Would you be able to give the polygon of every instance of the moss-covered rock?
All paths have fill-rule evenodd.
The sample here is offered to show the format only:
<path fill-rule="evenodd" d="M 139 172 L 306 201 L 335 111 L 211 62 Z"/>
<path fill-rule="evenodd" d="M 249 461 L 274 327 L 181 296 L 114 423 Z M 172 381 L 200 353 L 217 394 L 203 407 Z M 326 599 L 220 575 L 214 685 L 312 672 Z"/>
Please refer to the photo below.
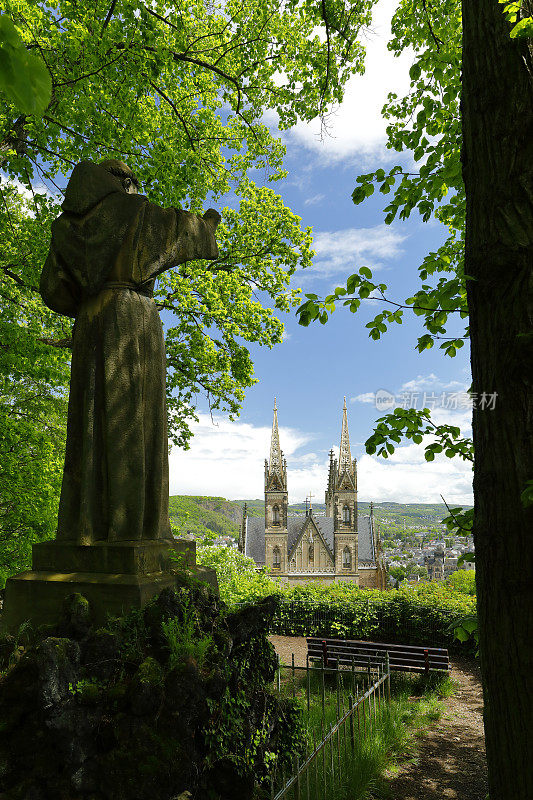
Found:
<path fill-rule="evenodd" d="M 142 610 L 137 610 L 98 629 L 90 628 L 90 610 L 79 597 L 71 598 L 54 635 L 38 640 L 24 651 L 17 663 L 13 658 L 14 642 L 5 642 L 4 673 L 0 681 L 0 720 L 0 794 L 8 800 L 45 800 L 63 798 L 76 800 L 172 800 L 183 795 L 204 800 L 250 799 L 272 753 L 287 761 L 294 750 L 299 726 L 295 706 L 282 700 L 268 688 L 276 667 L 276 657 L 265 633 L 276 604 L 270 600 L 228 616 L 223 604 L 207 587 L 186 581 L 175 591 L 166 590 Z"/>
<path fill-rule="evenodd" d="M 63 602 L 59 626 L 62 634 L 76 639 L 85 637 L 91 626 L 91 615 L 90 606 L 88 600 L 79 593 L 73 593 L 65 598 Z"/>

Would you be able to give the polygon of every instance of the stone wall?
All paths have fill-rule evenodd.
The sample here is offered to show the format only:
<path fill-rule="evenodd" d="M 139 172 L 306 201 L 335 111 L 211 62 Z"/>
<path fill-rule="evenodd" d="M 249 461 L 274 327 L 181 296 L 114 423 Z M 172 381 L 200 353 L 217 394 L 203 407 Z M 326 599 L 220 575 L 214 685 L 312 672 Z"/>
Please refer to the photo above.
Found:
<path fill-rule="evenodd" d="M 381 583 L 380 571 L 377 567 L 367 568 L 359 566 L 359 586 L 365 588 L 382 588 Z"/>

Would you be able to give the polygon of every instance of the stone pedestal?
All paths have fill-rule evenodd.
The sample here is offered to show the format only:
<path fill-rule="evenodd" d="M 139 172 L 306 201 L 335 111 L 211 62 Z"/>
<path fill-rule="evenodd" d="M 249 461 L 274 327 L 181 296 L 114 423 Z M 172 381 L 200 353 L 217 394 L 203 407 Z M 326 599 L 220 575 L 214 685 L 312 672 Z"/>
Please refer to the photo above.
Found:
<path fill-rule="evenodd" d="M 35 627 L 43 623 L 57 623 L 63 599 L 70 594 L 78 592 L 88 599 L 95 624 L 104 623 L 107 614 L 120 615 L 135 607 L 140 608 L 165 588 L 175 586 L 175 576 L 171 569 L 182 567 L 216 587 L 216 573 L 195 566 L 196 542 L 180 540 L 153 540 L 110 542 L 104 541 L 85 546 L 56 540 L 33 545 L 32 570 L 21 573 L 9 579 L 6 584 L 3 613 L 0 628 L 3 632 L 12 633 L 27 619 Z M 179 565 L 169 557 L 172 550 L 181 557 Z"/>

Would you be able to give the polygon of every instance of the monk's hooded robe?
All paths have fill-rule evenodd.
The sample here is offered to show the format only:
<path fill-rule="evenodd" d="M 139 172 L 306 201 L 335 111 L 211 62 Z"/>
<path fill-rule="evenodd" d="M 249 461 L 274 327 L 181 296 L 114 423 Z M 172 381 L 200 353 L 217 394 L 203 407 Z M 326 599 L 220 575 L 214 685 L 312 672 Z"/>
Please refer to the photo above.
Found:
<path fill-rule="evenodd" d="M 73 340 L 66 451 L 58 520 L 58 539 L 87 544 L 100 540 L 116 541 L 165 538 L 170 535 L 168 512 L 169 483 L 165 372 L 166 360 L 162 326 L 152 294 L 155 276 L 176 265 L 195 259 L 212 259 L 218 256 L 214 233 L 220 216 L 210 209 L 203 217 L 174 208 L 162 209 L 143 196 L 126 193 L 121 179 L 92 162 L 82 162 L 74 168 L 67 188 L 61 214 L 53 223 L 50 251 L 42 272 L 40 288 L 44 303 L 54 311 L 75 318 Z"/>

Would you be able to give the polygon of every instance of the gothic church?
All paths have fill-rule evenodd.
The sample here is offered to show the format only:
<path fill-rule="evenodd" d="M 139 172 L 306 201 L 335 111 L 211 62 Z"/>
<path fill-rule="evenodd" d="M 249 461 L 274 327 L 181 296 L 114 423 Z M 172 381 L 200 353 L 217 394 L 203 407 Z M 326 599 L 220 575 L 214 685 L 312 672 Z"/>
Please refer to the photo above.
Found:
<path fill-rule="evenodd" d="M 385 585 L 385 572 L 380 550 L 378 527 L 371 506 L 369 515 L 358 514 L 356 460 L 351 458 L 346 403 L 344 398 L 339 459 L 335 459 L 332 449 L 330 456 L 328 483 L 325 495 L 326 513 L 314 513 L 310 504 L 305 515 L 288 514 L 287 466 L 280 446 L 276 403 L 275 402 L 269 461 L 265 460 L 265 517 L 248 517 L 245 510 L 240 534 L 239 549 L 254 560 L 258 566 L 264 566 L 284 584 L 293 585 L 315 580 L 324 582 L 347 581 L 363 587 L 384 589 Z"/>

